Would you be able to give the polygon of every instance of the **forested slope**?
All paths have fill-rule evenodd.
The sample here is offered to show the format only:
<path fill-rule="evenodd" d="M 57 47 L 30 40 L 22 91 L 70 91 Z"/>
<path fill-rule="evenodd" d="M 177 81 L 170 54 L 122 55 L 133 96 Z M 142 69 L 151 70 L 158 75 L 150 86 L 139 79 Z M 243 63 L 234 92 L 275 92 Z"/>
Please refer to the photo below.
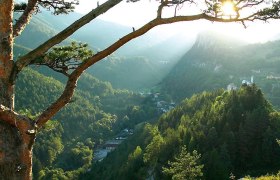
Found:
<path fill-rule="evenodd" d="M 34 149 L 34 177 L 38 179 L 39 175 L 43 179 L 50 179 L 56 177 L 76 178 L 82 172 L 86 171 L 93 159 L 93 148 L 97 145 L 112 137 L 123 128 L 132 127 L 140 121 L 148 119 L 135 119 L 133 114 L 139 114 L 138 111 L 132 112 L 133 107 L 139 107 L 139 112 L 145 98 L 126 90 L 119 90 L 113 89 L 110 83 L 100 81 L 86 73 L 80 80 L 72 102 L 62 109 L 44 129 L 37 138 Z M 57 80 L 51 77 L 45 76 L 32 69 L 25 69 L 17 81 L 15 103 L 16 110 L 20 111 L 31 116 L 35 116 L 53 102 L 54 102 L 63 90 L 63 79 Z"/>
<path fill-rule="evenodd" d="M 253 85 L 245 85 L 236 90 L 229 91 L 219 90 L 211 93 L 205 92 L 193 96 L 189 99 L 184 100 L 178 107 L 161 116 L 156 125 L 144 124 L 138 126 L 138 130 L 133 137 L 100 163 L 93 165 L 92 171 L 84 176 L 89 179 L 94 177 L 98 179 L 114 179 L 114 177 L 121 177 L 121 179 L 131 179 L 129 178 L 144 179 L 150 177 L 158 179 L 170 179 L 172 175 L 163 173 L 163 167 L 168 167 L 168 161 L 174 161 L 174 157 L 179 154 L 181 147 L 186 146 L 188 152 L 196 151 L 202 156 L 196 163 L 204 165 L 202 170 L 203 174 L 203 179 L 229 179 L 231 172 L 237 179 L 249 174 L 253 177 L 268 173 L 276 173 L 280 168 L 280 148 L 277 143 L 276 139 L 280 137 L 280 113 L 274 110 L 271 105 L 264 97 L 260 89 Z"/>
<path fill-rule="evenodd" d="M 279 67 L 280 60 L 279 56 L 280 48 L 279 41 L 274 41 L 261 44 L 253 44 L 247 45 L 236 39 L 212 32 L 208 32 L 199 34 L 194 45 L 181 59 L 170 72 L 162 82 L 160 86 L 162 90 L 171 96 L 174 100 L 179 101 L 187 97 L 191 97 L 195 93 L 202 92 L 207 89 L 211 91 L 220 88 L 226 88 L 230 83 L 237 87 L 241 85 L 243 80 L 250 81 L 253 76 L 253 81 L 261 88 L 265 95 L 273 104 L 275 106 L 279 107 L 280 103 L 279 98 L 279 76 L 280 78 Z"/>

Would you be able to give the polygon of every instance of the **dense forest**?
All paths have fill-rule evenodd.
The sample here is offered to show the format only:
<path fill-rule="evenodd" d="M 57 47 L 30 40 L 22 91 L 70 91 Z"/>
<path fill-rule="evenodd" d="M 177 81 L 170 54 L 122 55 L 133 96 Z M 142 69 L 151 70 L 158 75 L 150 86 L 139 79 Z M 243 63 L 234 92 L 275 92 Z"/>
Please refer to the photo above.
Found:
<path fill-rule="evenodd" d="M 249 45 L 241 41 L 210 32 L 199 34 L 193 45 L 193 37 L 187 42 L 181 42 L 182 34 L 163 40 L 154 33 L 147 36 L 154 40 L 140 39 L 128 45 L 88 70 L 78 81 L 78 86 L 72 101 L 47 124 L 37 137 L 33 152 L 33 179 L 39 179 L 180 179 L 238 179 L 246 176 L 268 178 L 267 174 L 271 174 L 270 179 L 279 179 L 280 159 L 280 147 L 277 142 L 280 137 L 280 113 L 276 110 L 280 108 L 279 57 L 279 41 Z M 31 117 L 35 116 L 57 98 L 63 90 L 66 80 L 63 75 L 56 73 L 45 67 L 31 66 L 20 74 L 16 88 L 16 110 Z M 35 16 L 21 37 L 16 39 L 14 51 L 16 57 L 21 56 L 68 25 L 72 20 L 81 17 L 76 13 L 55 18 L 45 12 Z M 84 28 L 64 44 L 76 39 L 88 43 L 91 49 L 96 52 L 124 34 L 132 28 L 99 20 L 93 24 L 89 24 L 88 27 L 95 27 L 93 32 Z M 130 135 L 123 140 L 114 151 L 110 151 L 107 156 L 99 161 L 95 160 L 99 149 L 106 149 L 105 145 L 108 141 L 123 137 L 119 135 L 129 130 Z M 93 34 L 96 41 L 92 43 L 87 37 Z M 249 81 L 252 76 L 254 81 L 240 85 L 243 80 Z M 109 36 L 99 36 L 102 29 Z M 228 90 L 221 89 L 231 85 Z M 111 33 L 113 27 L 116 31 Z M 29 38 L 32 33 L 33 39 Z"/>
<path fill-rule="evenodd" d="M 260 89 L 254 85 L 243 85 L 237 90 L 225 91 L 227 90 L 220 90 L 213 92 L 203 92 L 181 102 L 181 104 L 169 112 L 162 115 L 156 124 L 143 123 L 138 125 L 135 133 L 127 142 L 122 144 L 119 148 L 110 154 L 106 159 L 101 162 L 93 164 L 92 171 L 81 177 L 89 179 L 95 178 L 100 179 L 116 179 L 116 177 L 123 179 L 177 179 L 176 176 L 182 177 L 178 179 L 229 179 L 231 175 L 240 178 L 248 175 L 255 177 L 268 173 L 276 173 L 280 167 L 280 148 L 277 143 L 277 139 L 280 135 L 280 113 L 274 110 L 272 106 L 264 97 Z M 193 176 L 189 177 L 191 173 L 187 173 L 183 171 L 177 170 L 184 161 L 192 163 Z"/>
<path fill-rule="evenodd" d="M 38 136 L 34 150 L 34 179 L 53 179 L 57 178 L 76 179 L 80 173 L 87 171 L 91 164 L 94 156 L 94 148 L 112 137 L 125 128 L 133 128 L 144 116 L 148 119 L 153 119 L 158 115 L 153 113 L 156 110 L 151 106 L 144 105 L 147 98 L 126 90 L 119 90 L 113 89 L 110 83 L 100 81 L 87 73 L 79 80 L 78 88 L 73 99 L 73 102 L 56 115 L 52 121 L 48 123 L 44 129 Z M 58 97 L 63 88 L 63 77 L 59 80 L 59 75 L 51 74 L 58 79 L 45 76 L 38 72 L 36 67 L 33 69 L 28 69 L 23 72 L 18 80 L 16 90 L 17 94 L 15 102 L 19 111 L 32 117 Z M 40 70 L 44 74 L 48 74 L 48 70 Z M 26 80 L 32 78 L 31 82 Z"/>

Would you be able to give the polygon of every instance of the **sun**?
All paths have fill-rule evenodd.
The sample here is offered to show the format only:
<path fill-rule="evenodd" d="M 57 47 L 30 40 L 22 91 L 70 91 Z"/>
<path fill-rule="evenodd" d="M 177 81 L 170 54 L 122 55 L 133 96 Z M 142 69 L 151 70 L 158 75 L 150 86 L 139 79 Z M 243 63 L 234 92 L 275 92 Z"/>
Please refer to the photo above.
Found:
<path fill-rule="evenodd" d="M 236 14 L 235 7 L 233 3 L 234 2 L 228 1 L 224 1 L 226 2 L 223 2 L 221 6 L 221 10 L 223 14 L 223 16 L 228 17 L 237 15 Z"/>

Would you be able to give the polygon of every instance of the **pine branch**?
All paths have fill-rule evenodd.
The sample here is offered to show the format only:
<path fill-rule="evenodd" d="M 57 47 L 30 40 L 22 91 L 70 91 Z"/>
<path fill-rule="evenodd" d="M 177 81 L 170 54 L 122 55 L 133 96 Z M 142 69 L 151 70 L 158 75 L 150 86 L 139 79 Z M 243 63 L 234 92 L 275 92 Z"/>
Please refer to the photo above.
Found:
<path fill-rule="evenodd" d="M 73 12 L 74 8 L 75 10 L 75 5 L 77 5 L 79 4 L 79 0 L 73 0 L 69 2 L 68 1 L 60 0 L 39 0 L 37 4 L 48 10 L 53 10 L 53 14 L 57 15 L 60 14 L 68 14 L 69 12 Z"/>
<path fill-rule="evenodd" d="M 21 57 L 17 60 L 15 68 L 14 73 L 17 74 L 25 67 L 29 65 L 35 59 L 43 55 L 44 54 L 51 48 L 55 45 L 61 42 L 67 38 L 79 29 L 100 15 L 104 13 L 113 7 L 121 2 L 123 0 L 109 0 L 95 9 L 94 9 L 90 12 L 78 20 L 73 23 L 65 29 L 32 51 L 25 55 Z M 11 76 L 15 78 L 15 75 Z"/>
<path fill-rule="evenodd" d="M 69 76 L 73 70 L 75 70 L 81 63 L 89 58 L 93 55 L 93 52 L 89 49 L 87 44 L 81 43 L 72 42 L 71 45 L 67 46 L 58 46 L 51 49 L 50 51 L 40 58 L 36 59 L 32 64 L 39 65 L 44 65 L 52 69 L 57 72 L 61 73 L 66 76 Z"/>

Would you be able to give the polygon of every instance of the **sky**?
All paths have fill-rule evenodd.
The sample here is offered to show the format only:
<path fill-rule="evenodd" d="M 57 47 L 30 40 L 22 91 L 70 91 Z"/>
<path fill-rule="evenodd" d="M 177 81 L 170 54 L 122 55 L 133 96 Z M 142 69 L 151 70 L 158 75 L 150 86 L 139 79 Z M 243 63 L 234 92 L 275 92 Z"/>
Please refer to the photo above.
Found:
<path fill-rule="evenodd" d="M 196 34 L 202 31 L 208 31 L 206 30 L 216 31 L 223 34 L 230 35 L 240 38 L 250 43 L 254 43 L 265 42 L 273 39 L 276 37 L 280 37 L 280 31 L 279 20 L 277 22 L 276 20 L 268 23 L 259 22 L 249 23 L 246 24 L 247 27 L 246 30 L 242 24 L 234 23 L 214 23 L 203 20 L 199 20 L 201 21 L 178 23 L 171 25 L 165 25 L 160 28 L 155 28 L 164 35 L 169 36 L 176 33 L 191 33 Z M 141 0 L 140 2 L 134 3 L 128 3 L 124 1 L 111 9 L 107 12 L 98 17 L 104 20 L 113 22 L 132 27 L 139 28 L 146 23 L 153 19 L 156 15 L 157 6 L 157 2 L 152 0 Z M 82 14 L 84 14 L 97 7 L 97 0 L 80 0 L 80 5 L 76 7 L 76 11 Z M 197 8 L 182 8 L 179 12 L 187 12 L 187 10 L 189 14 L 194 14 Z M 167 11 L 166 15 L 167 14 L 173 14 L 175 11 Z M 105 0 L 100 0 L 99 3 L 100 5 Z"/>

